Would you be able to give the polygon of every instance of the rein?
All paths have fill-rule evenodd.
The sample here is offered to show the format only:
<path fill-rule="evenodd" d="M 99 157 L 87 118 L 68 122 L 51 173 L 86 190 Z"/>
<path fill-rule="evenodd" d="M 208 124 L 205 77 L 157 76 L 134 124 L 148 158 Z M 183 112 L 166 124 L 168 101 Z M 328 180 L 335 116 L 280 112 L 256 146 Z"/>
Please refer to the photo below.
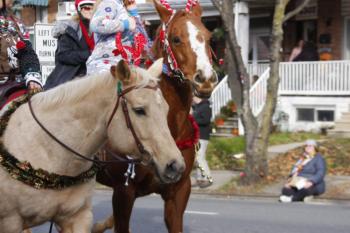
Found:
<path fill-rule="evenodd" d="M 0 162 L 2 166 L 9 174 L 12 178 L 22 182 L 37 189 L 53 189 L 58 190 L 75 185 L 81 184 L 86 182 L 94 178 L 99 169 L 94 163 L 91 168 L 84 172 L 74 177 L 70 176 L 60 175 L 55 173 L 51 173 L 39 168 L 35 170 L 28 161 L 20 161 L 10 153 L 6 149 L 1 140 L 0 142 Z M 13 101 L 9 106 L 7 111 L 5 111 L 0 120 L 0 137 L 4 134 L 11 116 L 17 109 L 20 106 L 28 101 L 32 94 L 26 94 Z"/>
<path fill-rule="evenodd" d="M 64 143 L 55 136 L 43 125 L 34 112 L 31 102 L 31 99 L 29 99 L 28 102 L 29 108 L 32 115 L 37 124 L 38 124 L 47 135 L 57 143 L 78 157 L 84 160 L 86 160 L 100 165 L 103 164 L 118 162 L 130 162 L 125 160 L 123 160 L 125 159 L 113 153 L 111 155 L 117 160 L 109 161 L 102 161 L 98 159 L 92 159 L 84 155 L 83 155 Z M 135 159 L 130 159 L 131 161 L 135 163 L 140 163 L 140 161 Z"/>
<path fill-rule="evenodd" d="M 110 151 L 107 152 L 111 155 L 117 160 L 103 161 L 96 159 L 92 159 L 78 152 L 67 145 L 60 140 L 51 133 L 40 121 L 35 114 L 31 103 L 31 99 L 29 97 L 28 103 L 30 111 L 34 119 L 37 123 L 43 130 L 46 133 L 56 142 L 63 147 L 78 157 L 85 160 L 95 163 L 99 165 L 104 164 L 109 164 L 117 162 L 122 163 L 141 163 L 144 161 L 137 159 L 126 159 Z M 133 86 L 126 89 L 119 94 L 114 108 L 108 121 L 107 126 L 107 130 L 119 106 L 120 100 L 121 99 L 123 110 L 124 116 L 128 127 L 132 133 L 133 137 L 141 154 L 145 156 L 145 155 L 149 156 L 150 154 L 144 147 L 142 143 L 138 137 L 132 125 L 127 107 L 127 102 L 124 96 L 129 92 L 135 89 L 137 86 Z M 159 86 L 145 86 L 144 88 L 152 89 L 153 90 L 157 90 Z M 146 161 L 150 160 L 148 157 Z"/>

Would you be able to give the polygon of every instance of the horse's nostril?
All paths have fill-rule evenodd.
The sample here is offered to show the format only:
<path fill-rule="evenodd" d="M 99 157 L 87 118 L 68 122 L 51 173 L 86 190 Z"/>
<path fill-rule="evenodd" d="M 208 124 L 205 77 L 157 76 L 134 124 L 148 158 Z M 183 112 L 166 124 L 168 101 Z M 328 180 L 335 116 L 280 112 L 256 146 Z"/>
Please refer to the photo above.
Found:
<path fill-rule="evenodd" d="M 184 171 L 184 166 L 180 163 L 175 160 L 173 160 L 167 164 L 166 167 L 165 172 L 167 177 L 173 179 L 175 179 L 178 175 Z"/>
<path fill-rule="evenodd" d="M 200 74 L 196 74 L 194 80 L 196 83 L 204 83 L 205 82 L 205 78 L 201 75 Z"/>
<path fill-rule="evenodd" d="M 172 172 L 177 171 L 177 167 L 176 162 L 177 161 L 173 160 L 171 162 L 166 165 L 166 168 L 167 172 Z"/>

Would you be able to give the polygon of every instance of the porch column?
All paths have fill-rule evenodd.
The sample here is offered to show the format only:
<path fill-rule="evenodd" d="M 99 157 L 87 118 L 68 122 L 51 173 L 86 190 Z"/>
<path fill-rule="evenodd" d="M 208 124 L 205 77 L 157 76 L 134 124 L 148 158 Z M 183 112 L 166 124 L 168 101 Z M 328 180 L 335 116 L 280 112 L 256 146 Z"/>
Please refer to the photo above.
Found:
<path fill-rule="evenodd" d="M 246 2 L 240 2 L 240 1 L 235 4 L 234 8 L 235 22 L 235 30 L 237 37 L 237 41 L 241 48 L 241 50 L 243 61 L 246 67 L 247 67 L 248 63 L 249 43 L 249 12 L 248 3 Z M 244 127 L 243 127 L 241 119 L 239 119 L 238 124 L 239 135 L 243 135 L 244 133 Z"/>
<path fill-rule="evenodd" d="M 249 64 L 248 63 L 249 43 L 249 12 L 248 3 L 246 2 L 237 2 L 235 5 L 234 9 L 235 17 L 235 29 L 237 37 L 238 43 L 241 47 L 242 57 L 245 65 Z"/>

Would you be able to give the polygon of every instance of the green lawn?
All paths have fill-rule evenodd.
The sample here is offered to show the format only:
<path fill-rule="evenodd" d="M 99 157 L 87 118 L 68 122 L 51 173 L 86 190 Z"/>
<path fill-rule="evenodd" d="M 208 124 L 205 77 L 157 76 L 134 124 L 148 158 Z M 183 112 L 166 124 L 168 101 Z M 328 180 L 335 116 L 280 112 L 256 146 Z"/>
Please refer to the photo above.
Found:
<path fill-rule="evenodd" d="M 244 159 L 235 159 L 232 155 L 244 152 L 245 142 L 244 137 L 238 136 L 240 137 L 226 138 L 220 138 L 212 137 L 210 140 L 207 151 L 207 158 L 209 165 L 212 169 L 218 169 L 239 170 L 243 168 L 244 164 Z M 319 139 L 323 137 L 318 134 L 302 132 L 303 133 L 274 133 L 270 136 L 269 145 L 287 144 L 288 143 L 305 141 L 305 140 L 310 138 L 315 139 Z"/>

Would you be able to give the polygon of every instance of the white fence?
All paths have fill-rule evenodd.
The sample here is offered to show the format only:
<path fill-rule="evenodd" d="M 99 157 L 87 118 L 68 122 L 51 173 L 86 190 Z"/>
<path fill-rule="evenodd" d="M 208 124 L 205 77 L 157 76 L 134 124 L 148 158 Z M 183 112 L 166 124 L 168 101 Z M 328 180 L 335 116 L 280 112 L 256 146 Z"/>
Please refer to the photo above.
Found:
<path fill-rule="evenodd" d="M 268 67 L 269 69 L 269 63 L 267 62 L 262 62 L 264 63 L 252 64 L 254 63 L 249 63 L 247 67 L 247 71 L 250 76 L 256 75 L 260 77 L 266 70 Z"/>
<path fill-rule="evenodd" d="M 225 105 L 226 103 L 232 99 L 231 94 L 231 92 L 228 86 L 228 76 L 226 75 L 218 85 L 213 92 L 211 97 L 212 107 L 212 118 L 214 119 L 215 116 L 220 113 L 220 108 Z M 260 63 L 255 66 L 254 65 L 250 63 L 247 67 L 248 74 L 251 76 L 253 75 L 257 75 L 260 77 L 269 66 L 269 63 Z M 261 90 L 260 86 L 258 89 Z M 257 104 L 258 100 L 256 100 Z"/>
<path fill-rule="evenodd" d="M 220 113 L 220 108 L 226 104 L 227 104 L 228 101 L 232 99 L 231 94 L 231 90 L 229 89 L 228 82 L 228 76 L 226 75 L 220 82 L 213 91 L 210 99 L 212 104 L 212 119 L 214 119 L 216 115 Z"/>
<path fill-rule="evenodd" d="M 350 60 L 343 61 L 308 62 L 286 62 L 280 63 L 280 76 L 279 95 L 289 95 L 328 96 L 350 96 Z M 259 79 L 254 83 L 250 91 L 250 98 L 252 110 L 255 115 L 259 114 L 263 107 L 266 99 L 267 83 L 269 76 L 269 69 L 267 68 L 261 75 Z M 213 118 L 220 112 L 220 108 L 226 104 L 231 98 L 231 94 L 227 82 L 227 75 L 214 90 L 211 98 L 212 104 Z"/>
<path fill-rule="evenodd" d="M 250 105 L 252 109 L 252 111 L 255 116 L 259 114 L 261 111 L 265 103 L 267 90 L 267 81 L 269 77 L 269 73 L 270 69 L 268 67 L 262 74 L 259 78 L 252 86 L 250 90 Z"/>
<path fill-rule="evenodd" d="M 350 95 L 350 60 L 343 61 L 312 62 L 290 62 L 280 63 L 280 78 L 279 95 L 330 95 L 334 96 L 345 95 Z"/>

